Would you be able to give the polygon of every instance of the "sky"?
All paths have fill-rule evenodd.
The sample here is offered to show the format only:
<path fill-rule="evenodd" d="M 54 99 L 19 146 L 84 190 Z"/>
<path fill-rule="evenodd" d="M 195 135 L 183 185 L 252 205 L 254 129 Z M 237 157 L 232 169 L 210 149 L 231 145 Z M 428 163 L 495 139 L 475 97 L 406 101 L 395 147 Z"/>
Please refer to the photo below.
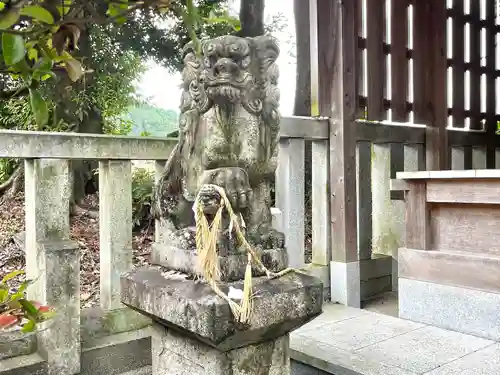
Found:
<path fill-rule="evenodd" d="M 265 6 L 265 18 L 281 12 L 287 21 L 286 29 L 281 33 L 272 34 L 280 41 L 281 50 L 281 54 L 278 60 L 278 64 L 280 69 L 280 79 L 279 84 L 281 95 L 280 105 L 282 114 L 287 116 L 292 114 L 295 91 L 295 59 L 287 54 L 288 51 L 293 47 L 290 43 L 290 35 L 295 35 L 293 8 L 293 0 L 282 0 L 278 1 L 268 0 Z M 180 82 L 180 74 L 170 74 L 168 70 L 152 61 L 147 62 L 148 69 L 143 75 L 138 84 L 138 92 L 144 96 L 151 99 L 152 103 L 161 108 L 178 111 L 180 100 L 181 92 L 179 88 Z M 238 12 L 239 4 L 239 0 L 229 0 L 233 12 Z"/>

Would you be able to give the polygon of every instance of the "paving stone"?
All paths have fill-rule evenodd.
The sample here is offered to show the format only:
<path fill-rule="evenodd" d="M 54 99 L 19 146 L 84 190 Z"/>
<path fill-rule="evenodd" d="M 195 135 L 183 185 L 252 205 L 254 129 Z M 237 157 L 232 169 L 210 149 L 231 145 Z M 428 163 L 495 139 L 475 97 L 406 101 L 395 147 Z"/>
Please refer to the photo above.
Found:
<path fill-rule="evenodd" d="M 371 360 L 362 355 L 344 350 L 338 348 L 318 341 L 313 338 L 292 334 L 290 343 L 291 353 L 291 359 L 308 365 L 317 368 L 329 374 L 342 375 L 417 375 L 417 374 L 383 362 L 379 360 Z M 323 372 L 318 373 L 323 375 Z"/>
<path fill-rule="evenodd" d="M 375 313 L 367 313 L 351 318 L 331 323 L 325 319 L 325 323 L 313 330 L 301 331 L 296 331 L 297 334 L 313 338 L 323 343 L 345 350 L 354 350 L 362 348 L 390 338 L 425 326 L 421 324 L 399 319 Z"/>
<path fill-rule="evenodd" d="M 360 309 L 347 307 L 342 305 L 329 303 L 323 305 L 323 313 L 308 323 L 294 332 L 305 333 L 310 331 L 314 331 L 322 328 L 326 324 L 332 324 L 341 321 L 354 318 L 359 316 L 369 314 L 365 311 Z"/>
<path fill-rule="evenodd" d="M 493 344 L 493 341 L 442 329 L 428 326 L 375 344 L 356 351 L 356 353 L 362 356 L 368 360 L 379 361 L 421 374 L 460 358 L 466 355 Z"/>
<path fill-rule="evenodd" d="M 457 360 L 424 374 L 428 375 L 458 375 L 456 374 L 465 375 L 496 375 L 500 374 L 500 344 L 494 344 L 471 354 L 465 356 Z"/>

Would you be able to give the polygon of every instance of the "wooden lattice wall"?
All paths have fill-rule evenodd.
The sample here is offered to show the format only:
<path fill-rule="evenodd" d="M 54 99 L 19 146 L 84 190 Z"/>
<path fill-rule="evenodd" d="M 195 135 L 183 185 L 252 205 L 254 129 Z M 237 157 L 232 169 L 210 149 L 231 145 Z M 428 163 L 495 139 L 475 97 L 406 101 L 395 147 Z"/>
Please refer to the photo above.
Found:
<path fill-rule="evenodd" d="M 498 118 L 495 100 L 496 79 L 500 76 L 500 63 L 496 63 L 496 45 L 497 35 L 500 31 L 495 2 L 491 0 L 358 0 L 358 51 L 359 75 L 358 79 L 359 97 L 359 116 L 372 120 L 390 120 L 396 122 L 410 122 L 439 127 L 447 127 L 481 130 L 495 128 Z"/>

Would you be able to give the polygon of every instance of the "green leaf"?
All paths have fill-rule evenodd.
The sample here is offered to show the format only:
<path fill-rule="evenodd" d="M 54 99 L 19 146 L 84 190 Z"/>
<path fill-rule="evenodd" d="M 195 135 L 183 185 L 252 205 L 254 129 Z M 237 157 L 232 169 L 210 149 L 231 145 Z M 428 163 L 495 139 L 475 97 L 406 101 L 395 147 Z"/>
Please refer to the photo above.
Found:
<path fill-rule="evenodd" d="M 0 304 L 1 304 L 5 303 L 8 299 L 9 297 L 9 293 L 8 289 L 0 288 Z"/>
<path fill-rule="evenodd" d="M 33 284 L 35 280 L 25 280 L 19 287 L 17 291 L 17 293 L 24 293 L 26 291 L 27 287 Z"/>
<path fill-rule="evenodd" d="M 84 72 L 82 64 L 77 60 L 72 58 L 65 61 L 65 67 L 69 77 L 73 82 L 77 81 L 83 76 Z"/>
<path fill-rule="evenodd" d="M 5 7 L 5 3 L 2 1 L 0 1 L 0 11 L 2 11 Z"/>
<path fill-rule="evenodd" d="M 21 331 L 24 333 L 33 332 L 36 326 L 36 322 L 30 319 L 28 322 L 23 325 Z"/>
<path fill-rule="evenodd" d="M 36 61 L 38 58 L 38 50 L 34 49 L 35 48 L 30 48 L 28 51 L 28 59 Z"/>
<path fill-rule="evenodd" d="M 24 274 L 24 271 L 22 270 L 16 270 L 4 276 L 1 283 L 4 284 L 5 284 L 12 279 L 13 279 L 19 276 L 20 275 Z"/>
<path fill-rule="evenodd" d="M 31 108 L 35 116 L 35 119 L 38 126 L 41 127 L 47 124 L 49 115 L 47 104 L 39 92 L 35 89 L 30 88 L 29 92 Z"/>
<path fill-rule="evenodd" d="M 51 311 L 44 312 L 39 314 L 39 319 L 40 321 L 44 321 L 54 318 L 56 314 L 56 312 L 51 310 Z"/>
<path fill-rule="evenodd" d="M 20 13 L 19 9 L 15 8 L 11 9 L 4 14 L 0 17 L 0 29 L 8 29 L 12 26 L 18 21 L 20 17 Z"/>
<path fill-rule="evenodd" d="M 53 77 L 55 77 L 55 74 L 46 73 L 48 74 L 44 74 L 41 78 L 41 81 L 45 81 Z"/>
<path fill-rule="evenodd" d="M 13 65 L 19 62 L 24 59 L 25 53 L 25 46 L 23 37 L 20 35 L 15 35 L 4 32 L 2 35 L 2 51 L 5 63 L 9 66 Z"/>
<path fill-rule="evenodd" d="M 31 6 L 25 6 L 21 11 L 21 15 L 23 15 L 31 17 L 36 20 L 47 24 L 52 24 L 54 23 L 54 19 L 51 13 L 46 9 L 39 5 L 35 5 Z"/>
<path fill-rule="evenodd" d="M 37 308 L 29 301 L 25 299 L 20 299 L 19 302 L 26 313 L 34 317 L 37 317 L 39 313 Z"/>
<path fill-rule="evenodd" d="M 118 24 L 122 24 L 126 22 L 126 18 L 124 15 L 126 11 L 128 8 L 128 1 L 126 0 L 125 1 L 118 3 L 110 3 L 108 8 L 106 14 L 113 18 L 115 18 L 114 22 Z"/>

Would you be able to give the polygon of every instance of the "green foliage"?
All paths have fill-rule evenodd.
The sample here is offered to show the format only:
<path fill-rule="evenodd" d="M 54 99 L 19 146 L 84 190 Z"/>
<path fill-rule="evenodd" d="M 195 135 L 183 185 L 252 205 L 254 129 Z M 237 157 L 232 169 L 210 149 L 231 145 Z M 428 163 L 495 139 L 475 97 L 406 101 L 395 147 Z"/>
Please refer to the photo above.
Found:
<path fill-rule="evenodd" d="M 153 195 L 153 191 L 155 183 L 154 178 L 154 172 L 144 168 L 138 168 L 134 170 L 132 180 L 132 193 L 133 225 L 136 227 L 141 226 L 145 221 L 149 222 L 151 219 L 150 209 Z"/>
<path fill-rule="evenodd" d="M 197 42 L 203 26 L 210 22 L 210 28 L 221 24 L 230 25 L 226 16 L 217 23 L 210 21 L 210 14 L 221 17 L 214 12 L 221 11 L 213 5 L 220 3 L 216 1 L 202 1 L 195 6 L 192 0 L 179 1 L 167 0 L 145 1 L 125 0 L 102 0 L 98 1 L 78 0 L 62 0 L 61 5 L 53 9 L 50 2 L 41 2 L 21 1 L 13 3 L 0 0 L 0 26 L 2 53 L 3 60 L 0 64 L 0 68 L 7 71 L 16 82 L 18 90 L 29 89 L 30 102 L 36 123 L 41 128 L 49 121 L 48 106 L 43 97 L 37 90 L 38 86 L 47 79 L 57 76 L 54 72 L 64 71 L 72 82 L 80 81 L 89 70 L 85 66 L 88 62 L 79 60 L 77 51 L 82 31 L 86 32 L 88 25 L 100 25 L 113 39 L 120 35 L 122 44 L 131 45 L 122 37 L 128 34 L 121 31 L 128 18 L 133 19 L 130 23 L 139 26 L 140 31 L 156 29 L 156 21 L 176 16 L 176 21 L 192 41 Z M 172 40 L 176 40 L 174 51 L 180 53 L 180 46 L 190 40 L 180 39 L 173 29 Z M 151 39 L 150 33 L 138 33 L 140 45 Z M 139 52 L 139 56 L 155 54 L 149 47 Z M 117 108 L 116 103 L 111 105 L 112 112 Z M 115 118 L 115 113 L 104 116 Z M 107 61 L 113 61 L 111 53 Z M 145 19 L 147 27 L 141 26 Z M 131 50 L 126 47 L 121 50 Z M 105 106 L 104 111 L 110 109 Z"/>
<path fill-rule="evenodd" d="M 18 161 L 14 159 L 10 159 L 0 158 L 0 184 L 2 184 L 7 181 L 12 174 L 15 170 L 19 163 Z"/>
<path fill-rule="evenodd" d="M 182 48 L 194 38 L 213 37 L 233 33 L 239 29 L 239 20 L 229 17 L 226 10 L 227 0 L 198 0 L 194 8 L 189 10 L 185 1 L 171 2 L 173 4 L 160 15 L 151 10 L 143 10 L 118 28 L 115 24 L 110 26 L 110 32 L 123 49 L 130 49 L 136 52 L 144 59 L 152 58 L 158 63 L 164 66 L 172 72 L 181 71 L 183 64 Z M 190 12 L 194 12 L 192 21 L 185 14 Z"/>
<path fill-rule="evenodd" d="M 14 290 L 10 287 L 9 282 L 23 275 L 24 271 L 20 270 L 16 270 L 4 276 L 0 284 L 0 330 L 15 327 L 20 327 L 23 332 L 30 332 L 36 329 L 37 324 L 51 319 L 54 315 L 54 311 L 46 306 L 41 305 L 35 301 L 28 301 L 26 294 L 26 290 L 33 282 L 33 280 L 27 280 L 21 283 L 17 290 Z"/>
<path fill-rule="evenodd" d="M 137 136 L 141 135 L 145 135 L 159 137 L 165 137 L 170 133 L 178 128 L 178 116 L 177 112 L 160 108 L 148 103 L 142 103 L 129 107 L 129 111 L 126 117 L 132 124 L 132 134 Z"/>

